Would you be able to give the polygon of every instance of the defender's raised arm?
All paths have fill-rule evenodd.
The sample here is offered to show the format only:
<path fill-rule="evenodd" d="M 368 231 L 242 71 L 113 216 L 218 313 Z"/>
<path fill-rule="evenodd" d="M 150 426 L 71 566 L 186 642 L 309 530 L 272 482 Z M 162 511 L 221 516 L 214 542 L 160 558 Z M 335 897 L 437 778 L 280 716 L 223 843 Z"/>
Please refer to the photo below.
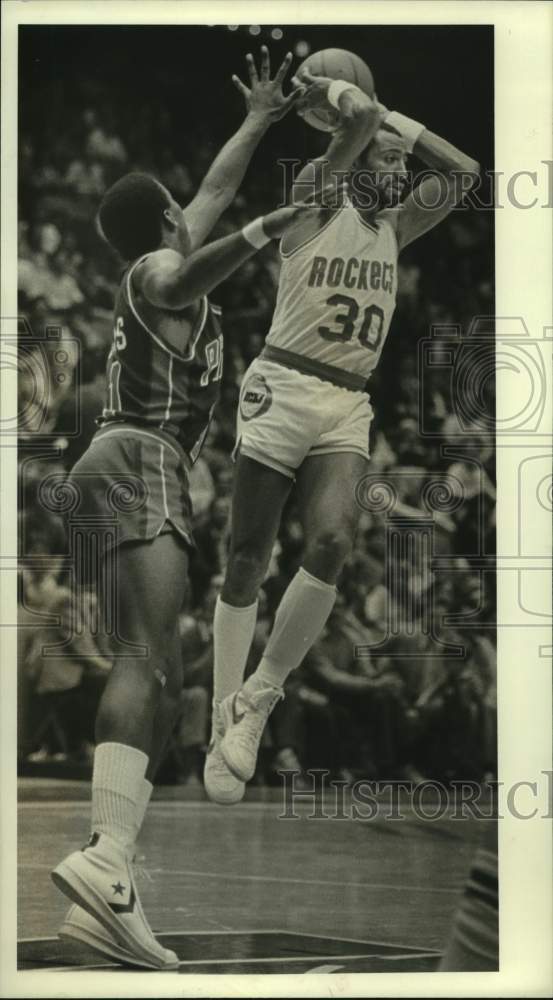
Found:
<path fill-rule="evenodd" d="M 202 247 L 187 257 L 170 248 L 164 248 L 148 256 L 137 272 L 136 278 L 142 293 L 151 304 L 163 309 L 179 310 L 196 301 L 203 295 L 207 294 L 230 275 L 244 262 L 272 239 L 280 237 L 291 222 L 306 207 L 303 205 L 282 207 L 246 225 L 242 230 Z"/>
<path fill-rule="evenodd" d="M 270 62 L 268 49 L 262 45 L 260 74 L 258 75 L 253 56 L 248 55 L 247 61 L 251 87 L 246 87 L 235 75 L 232 80 L 245 98 L 247 109 L 246 118 L 238 130 L 221 149 L 205 177 L 195 197 L 182 212 L 191 238 L 192 250 L 201 246 L 221 215 L 232 202 L 241 183 L 254 152 L 263 136 L 272 123 L 284 117 L 300 92 L 295 87 L 288 96 L 284 96 L 282 88 L 293 54 L 288 53 L 274 77 L 270 79 Z"/>

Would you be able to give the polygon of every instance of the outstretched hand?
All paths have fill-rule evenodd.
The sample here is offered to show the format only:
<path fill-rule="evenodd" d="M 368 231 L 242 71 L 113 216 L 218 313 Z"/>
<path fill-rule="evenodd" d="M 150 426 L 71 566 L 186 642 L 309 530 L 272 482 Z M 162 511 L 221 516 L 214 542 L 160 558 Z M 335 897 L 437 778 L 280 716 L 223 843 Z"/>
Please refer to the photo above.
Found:
<path fill-rule="evenodd" d="M 253 56 L 249 53 L 246 58 L 247 66 L 250 82 L 249 88 L 236 75 L 232 75 L 232 81 L 243 96 L 245 100 L 248 113 L 273 121 L 279 121 L 290 109 L 304 89 L 302 85 L 295 86 L 289 95 L 285 96 L 282 89 L 285 78 L 293 58 L 289 51 L 276 73 L 274 79 L 270 78 L 271 69 L 269 52 L 266 46 L 262 46 L 260 68 L 259 75 Z"/>

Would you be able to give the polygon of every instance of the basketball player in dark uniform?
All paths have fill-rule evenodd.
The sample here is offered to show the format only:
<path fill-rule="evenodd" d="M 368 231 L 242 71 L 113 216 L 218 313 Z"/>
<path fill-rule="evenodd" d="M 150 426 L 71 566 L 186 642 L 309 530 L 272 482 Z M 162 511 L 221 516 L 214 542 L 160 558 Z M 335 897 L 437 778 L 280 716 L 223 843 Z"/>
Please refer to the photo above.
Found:
<path fill-rule="evenodd" d="M 146 920 L 136 890 L 132 867 L 134 846 L 151 792 L 155 772 L 169 735 L 183 682 L 176 623 L 187 589 L 191 518 L 188 473 L 199 453 L 218 394 L 222 371 L 223 343 L 217 310 L 205 296 L 270 239 L 280 236 L 299 209 L 281 208 L 251 223 L 242 230 L 204 247 L 200 246 L 238 188 L 256 146 L 269 125 L 283 116 L 293 103 L 295 92 L 284 98 L 282 84 L 291 60 L 290 54 L 271 81 L 268 52 L 263 47 L 259 78 L 252 57 L 248 57 L 251 89 L 235 80 L 247 101 L 248 113 L 242 126 L 219 153 L 193 201 L 183 211 L 162 185 L 149 175 L 130 173 L 118 181 L 104 196 L 97 218 L 104 237 L 128 264 L 116 298 L 112 346 L 108 358 L 105 408 L 91 445 L 71 471 L 68 485 L 80 498 L 79 514 L 97 524 L 117 512 L 116 534 L 100 536 L 101 554 L 98 573 L 105 608 L 115 616 L 118 638 L 128 645 L 126 657 L 116 655 L 96 720 L 96 747 L 92 783 L 92 834 L 88 845 L 62 861 L 51 875 L 56 885 L 74 902 L 59 933 L 80 940 L 111 957 L 142 967 L 169 969 L 178 966 L 177 955 L 159 946 Z"/>

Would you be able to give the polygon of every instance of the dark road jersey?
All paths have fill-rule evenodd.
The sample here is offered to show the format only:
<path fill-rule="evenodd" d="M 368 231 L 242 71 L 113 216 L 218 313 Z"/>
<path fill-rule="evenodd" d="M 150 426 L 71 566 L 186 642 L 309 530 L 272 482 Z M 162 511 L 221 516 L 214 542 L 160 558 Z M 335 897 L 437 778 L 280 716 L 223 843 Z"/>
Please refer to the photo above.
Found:
<path fill-rule="evenodd" d="M 132 270 L 146 258 L 142 257 L 128 268 L 123 277 L 116 298 L 114 313 L 113 341 L 107 362 L 107 380 L 105 404 L 100 423 L 124 420 L 143 426 L 157 427 L 174 435 L 193 462 L 199 454 L 219 392 L 223 361 L 223 340 L 218 317 L 221 312 L 203 297 L 197 318 L 190 336 L 190 321 L 185 311 L 167 311 L 176 329 L 178 343 L 178 323 L 182 321 L 184 349 L 180 352 L 167 343 L 149 319 L 148 324 L 139 313 L 131 284 Z M 164 311 L 156 310 L 161 317 Z"/>

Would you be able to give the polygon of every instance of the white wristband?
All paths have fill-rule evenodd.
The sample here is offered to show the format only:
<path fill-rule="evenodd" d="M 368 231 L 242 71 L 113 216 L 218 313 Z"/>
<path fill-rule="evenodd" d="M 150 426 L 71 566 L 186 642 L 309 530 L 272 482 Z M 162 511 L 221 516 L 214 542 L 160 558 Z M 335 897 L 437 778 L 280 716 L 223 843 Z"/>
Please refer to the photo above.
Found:
<path fill-rule="evenodd" d="M 347 81 L 338 79 L 332 81 L 328 88 L 327 95 L 327 100 L 332 106 L 338 110 L 340 110 L 339 101 L 340 95 L 346 90 L 357 90 L 361 89 L 354 84 Z"/>
<path fill-rule="evenodd" d="M 258 250 L 270 242 L 271 238 L 265 232 L 263 228 L 263 221 L 262 217 L 259 217 L 246 225 L 242 230 L 242 234 L 246 241 Z"/>
<path fill-rule="evenodd" d="M 405 141 L 407 152 L 411 153 L 418 138 L 426 126 L 395 111 L 391 111 L 384 117 L 384 122 L 397 130 Z"/>

